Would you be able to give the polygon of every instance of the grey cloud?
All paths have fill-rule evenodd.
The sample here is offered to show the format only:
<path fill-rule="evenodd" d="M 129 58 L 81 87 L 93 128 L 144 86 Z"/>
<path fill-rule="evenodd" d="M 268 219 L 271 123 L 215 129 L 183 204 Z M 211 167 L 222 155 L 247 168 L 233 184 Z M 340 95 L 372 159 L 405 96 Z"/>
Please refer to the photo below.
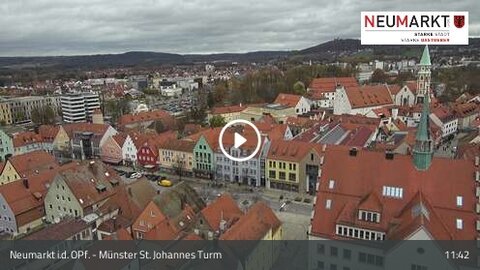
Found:
<path fill-rule="evenodd" d="M 2 0 L 0 6 L 0 56 L 27 55 L 60 55 L 106 53 L 117 53 L 134 50 L 142 50 L 181 53 L 239 52 L 262 50 L 283 50 L 300 49 L 326 41 L 336 37 L 346 37 L 359 38 L 359 15 L 361 11 L 378 10 L 461 10 L 470 12 L 470 36 L 480 36 L 480 1 L 470 0 L 459 2 L 448 0 L 405 0 L 401 1 L 371 0 L 356 1 L 352 0 L 298 0 L 294 1 L 262 0 L 227 1 L 223 0 L 145 0 L 141 1 L 123 0 Z"/>

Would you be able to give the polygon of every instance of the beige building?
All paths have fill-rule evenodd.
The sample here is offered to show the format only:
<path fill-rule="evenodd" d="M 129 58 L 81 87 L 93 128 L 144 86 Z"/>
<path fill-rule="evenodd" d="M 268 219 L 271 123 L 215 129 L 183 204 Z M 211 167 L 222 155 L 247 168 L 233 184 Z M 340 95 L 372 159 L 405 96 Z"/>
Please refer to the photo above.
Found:
<path fill-rule="evenodd" d="M 184 140 L 176 140 L 172 141 L 168 141 L 161 145 L 159 149 L 159 154 L 158 159 L 162 168 L 178 173 L 181 171 L 184 173 L 191 173 L 193 168 L 193 150 L 196 144 L 194 141 Z"/>
<path fill-rule="evenodd" d="M 1 122 L 7 125 L 11 125 L 13 122 L 10 103 L 6 102 L 0 102 L 0 122 Z"/>
<path fill-rule="evenodd" d="M 36 108 L 44 107 L 49 106 L 56 112 L 60 106 L 60 96 L 27 96 L 25 97 L 7 97 L 0 98 L 0 121 L 3 120 L 6 124 L 27 123 L 31 121 L 32 111 Z"/>
<path fill-rule="evenodd" d="M 45 204 L 46 220 L 50 222 L 56 222 L 67 217 L 84 217 L 90 214 L 95 214 L 104 203 L 117 192 L 117 188 L 120 184 L 121 179 L 109 168 L 100 162 L 90 161 L 85 161 L 74 168 L 63 171 L 57 174 L 52 183 L 45 198 Z"/>

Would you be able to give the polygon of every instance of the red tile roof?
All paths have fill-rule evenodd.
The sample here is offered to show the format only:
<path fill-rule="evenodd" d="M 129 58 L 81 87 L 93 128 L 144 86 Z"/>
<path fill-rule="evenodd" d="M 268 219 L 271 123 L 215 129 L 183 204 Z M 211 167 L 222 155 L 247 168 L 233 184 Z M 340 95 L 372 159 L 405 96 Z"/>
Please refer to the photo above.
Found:
<path fill-rule="evenodd" d="M 222 235 L 220 236 L 220 240 L 258 240 L 262 239 L 271 229 L 274 234 L 281 226 L 281 221 L 277 217 L 271 208 L 270 208 L 263 202 L 258 202 L 252 206 L 245 215 L 240 218 L 237 222 Z"/>
<path fill-rule="evenodd" d="M 201 212 L 202 215 L 213 230 L 214 231 L 219 231 L 220 227 L 220 221 L 223 220 L 231 224 L 233 220 L 243 215 L 243 213 L 238 206 L 235 200 L 228 194 L 224 193 L 213 202 L 203 209 Z"/>
<path fill-rule="evenodd" d="M 70 169 L 62 171 L 58 174 L 65 182 L 72 192 L 75 197 L 79 202 L 83 209 L 87 209 L 94 204 L 102 201 L 114 195 L 122 184 L 122 181 L 113 169 L 99 161 L 86 161 L 81 163 L 75 163 L 78 165 Z M 105 187 L 105 191 L 100 192 L 96 189 L 99 185 Z M 114 187 L 112 184 L 115 180 L 120 186 Z"/>
<path fill-rule="evenodd" d="M 129 134 L 121 132 L 111 137 L 115 140 L 115 142 L 121 147 L 123 147 L 123 145 L 128 135 Z"/>
<path fill-rule="evenodd" d="M 384 153 L 364 150 L 357 150 L 357 156 L 349 156 L 349 147 L 339 146 L 329 146 L 326 151 L 315 208 L 311 231 L 312 235 L 333 239 L 342 238 L 336 235 L 335 227 L 337 223 L 357 227 L 373 229 L 387 233 L 387 238 L 396 239 L 404 237 L 423 223 L 416 221 L 412 223 L 411 217 L 416 214 L 409 205 L 419 205 L 414 203 L 419 193 L 423 196 L 430 219 L 430 223 L 425 226 L 435 239 L 442 240 L 453 239 L 457 240 L 476 239 L 478 234 L 475 227 L 475 221 L 479 219 L 475 212 L 475 182 L 473 178 L 475 170 L 473 161 L 434 158 L 431 167 L 426 171 L 416 171 L 411 156 L 401 155 L 395 155 L 393 160 L 386 159 Z M 380 223 L 368 222 L 358 220 L 357 208 L 368 208 L 372 211 L 378 211 L 381 204 L 382 209 Z M 383 190 L 385 186 L 403 188 L 402 198 L 396 198 L 383 196 Z M 456 229 L 456 218 L 463 219 L 464 229 Z M 460 208 L 456 206 L 456 196 L 463 196 L 463 206 Z M 413 223 L 409 229 L 403 230 L 402 224 Z M 331 208 L 326 210 L 326 200 L 331 200 Z M 378 196 L 380 204 L 372 198 L 368 200 L 368 196 Z M 332 190 L 329 186 L 329 180 L 336 181 Z M 409 214 L 402 214 L 407 210 Z M 442 227 L 446 228 L 447 234 Z"/>
<path fill-rule="evenodd" d="M 20 176 L 28 176 L 33 174 L 37 174 L 44 171 L 48 171 L 57 168 L 58 164 L 56 160 L 53 156 L 46 152 L 41 150 L 37 150 L 29 153 L 13 156 L 9 158 L 8 162 L 10 162 Z"/>
<path fill-rule="evenodd" d="M 13 136 L 13 146 L 16 147 L 21 147 L 26 145 L 38 143 L 42 143 L 44 141 L 43 140 L 42 136 L 33 132 L 20 132 L 22 133 L 18 133 Z"/>
<path fill-rule="evenodd" d="M 341 85 L 345 87 L 358 87 L 359 85 L 357 81 L 354 77 L 328 77 L 326 78 L 317 78 L 313 79 L 309 86 L 309 93 L 313 94 L 317 96 L 324 93 L 329 92 L 335 92 L 337 85 Z"/>
<path fill-rule="evenodd" d="M 281 160 L 297 162 L 301 161 L 311 150 L 317 151 L 319 155 L 321 152 L 321 144 L 313 143 L 298 141 L 280 141 L 272 141 L 268 154 L 268 159 Z"/>
<path fill-rule="evenodd" d="M 60 126 L 42 125 L 41 125 L 38 132 L 41 137 L 42 137 L 43 141 L 48 142 L 53 142 L 60 129 Z"/>
<path fill-rule="evenodd" d="M 0 185 L 0 193 L 11 208 L 16 217 L 17 225 L 20 226 L 27 224 L 44 216 L 45 215 L 44 206 L 44 199 L 48 189 L 48 185 L 52 182 L 55 176 L 60 170 L 64 170 L 72 167 L 72 164 L 67 164 L 59 168 L 58 166 L 54 169 L 31 175 L 25 178 L 26 180 L 19 180 L 2 185 Z M 28 182 L 28 189 L 26 186 L 26 181 Z"/>
<path fill-rule="evenodd" d="M 370 86 L 354 87 L 349 87 L 345 88 L 346 93 L 348 97 L 350 103 L 353 109 L 357 108 L 372 107 L 386 105 L 392 105 L 393 103 L 392 98 L 388 89 L 386 85 L 368 85 Z"/>
<path fill-rule="evenodd" d="M 274 103 L 279 104 L 290 107 L 295 107 L 298 103 L 302 97 L 303 96 L 290 94 L 280 93 L 275 100 Z"/>
<path fill-rule="evenodd" d="M 72 124 L 67 124 L 63 125 L 63 127 L 71 139 L 74 132 L 91 132 L 95 134 L 99 134 L 103 135 L 107 131 L 110 126 L 111 125 L 106 124 L 102 124 L 84 123 L 70 123 Z"/>
<path fill-rule="evenodd" d="M 140 123 L 144 122 L 151 121 L 161 120 L 165 127 L 169 127 L 174 125 L 174 120 L 173 116 L 168 113 L 167 111 L 161 110 L 153 110 L 155 111 L 142 112 L 135 114 L 126 114 L 121 116 L 118 121 L 119 126 L 125 126 L 131 124 Z"/>

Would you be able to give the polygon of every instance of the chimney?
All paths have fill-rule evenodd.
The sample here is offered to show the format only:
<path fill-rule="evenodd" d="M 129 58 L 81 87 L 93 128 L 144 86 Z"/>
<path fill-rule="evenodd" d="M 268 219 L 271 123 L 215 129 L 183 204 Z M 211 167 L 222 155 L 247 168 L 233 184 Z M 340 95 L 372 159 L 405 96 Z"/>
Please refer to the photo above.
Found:
<path fill-rule="evenodd" d="M 394 153 L 391 151 L 386 151 L 385 156 L 386 159 L 389 160 L 393 160 L 394 158 Z"/>
<path fill-rule="evenodd" d="M 350 149 L 349 154 L 349 155 L 354 157 L 357 156 L 357 152 L 358 152 L 357 148 L 354 147 Z"/>
<path fill-rule="evenodd" d="M 131 188 L 132 187 L 128 187 L 127 192 L 128 190 L 128 194 L 131 198 L 133 196 Z"/>
<path fill-rule="evenodd" d="M 23 185 L 24 185 L 26 189 L 29 189 L 29 183 L 28 178 L 25 177 L 21 180 L 23 181 Z"/>

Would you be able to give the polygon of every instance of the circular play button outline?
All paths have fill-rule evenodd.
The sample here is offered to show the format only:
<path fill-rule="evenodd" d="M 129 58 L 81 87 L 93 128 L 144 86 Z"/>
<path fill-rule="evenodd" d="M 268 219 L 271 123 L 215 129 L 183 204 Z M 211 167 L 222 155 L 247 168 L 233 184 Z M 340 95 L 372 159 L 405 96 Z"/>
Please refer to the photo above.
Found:
<path fill-rule="evenodd" d="M 218 140 L 221 151 L 226 157 L 234 161 L 240 162 L 247 161 L 254 157 L 258 152 L 260 150 L 261 144 L 261 137 L 260 133 L 258 129 L 254 124 L 249 121 L 241 119 L 239 119 L 231 121 L 224 126 L 221 131 Z M 228 154 L 223 145 L 222 140 L 226 129 L 235 124 L 245 124 L 253 128 L 257 136 L 257 145 L 255 149 L 249 156 L 242 158 L 240 158 L 234 157 L 229 154 Z"/>

